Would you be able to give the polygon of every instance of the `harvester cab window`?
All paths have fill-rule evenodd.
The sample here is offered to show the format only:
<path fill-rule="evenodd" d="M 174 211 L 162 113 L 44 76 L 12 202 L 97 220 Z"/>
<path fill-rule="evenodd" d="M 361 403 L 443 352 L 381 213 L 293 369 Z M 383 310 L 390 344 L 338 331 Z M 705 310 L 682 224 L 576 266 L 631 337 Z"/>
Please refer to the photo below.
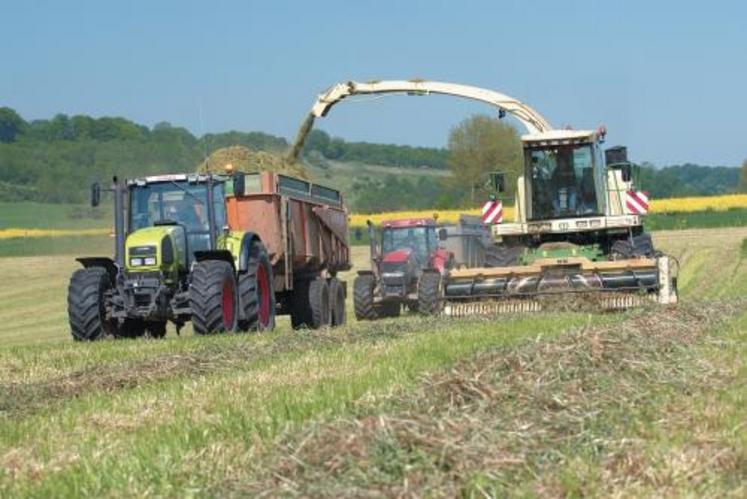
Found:
<path fill-rule="evenodd" d="M 590 145 L 568 145 L 545 148 L 528 149 L 528 158 L 530 169 L 530 190 L 532 198 L 531 220 L 574 217 L 599 213 L 595 185 L 593 153 Z"/>

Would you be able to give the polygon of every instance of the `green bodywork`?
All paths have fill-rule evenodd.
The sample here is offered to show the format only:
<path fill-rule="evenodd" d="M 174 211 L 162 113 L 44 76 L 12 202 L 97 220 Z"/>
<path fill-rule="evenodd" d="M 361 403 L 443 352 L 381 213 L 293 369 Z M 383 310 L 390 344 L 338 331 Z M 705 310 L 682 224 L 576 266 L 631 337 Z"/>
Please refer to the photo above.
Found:
<path fill-rule="evenodd" d="M 177 278 L 179 272 L 186 272 L 187 259 L 185 253 L 183 228 L 179 226 L 155 226 L 136 230 L 128 235 L 125 243 L 126 251 L 125 270 L 129 273 L 161 271 L 167 281 Z M 234 260 L 235 265 L 238 269 L 244 231 L 232 231 L 220 234 L 216 241 L 216 249 L 229 251 Z M 162 254 L 164 241 L 167 238 L 171 240 L 173 251 L 173 259 L 169 262 L 165 262 Z M 154 256 L 156 262 L 152 265 L 132 265 L 134 259 L 143 259 Z"/>
<path fill-rule="evenodd" d="M 541 247 L 534 249 L 528 249 L 519 259 L 520 264 L 525 265 L 530 265 L 536 260 L 545 258 L 560 259 L 572 257 L 583 257 L 593 261 L 600 261 L 606 259 L 604 254 L 598 245 L 588 245 L 584 246 L 579 246 L 547 249 Z"/>

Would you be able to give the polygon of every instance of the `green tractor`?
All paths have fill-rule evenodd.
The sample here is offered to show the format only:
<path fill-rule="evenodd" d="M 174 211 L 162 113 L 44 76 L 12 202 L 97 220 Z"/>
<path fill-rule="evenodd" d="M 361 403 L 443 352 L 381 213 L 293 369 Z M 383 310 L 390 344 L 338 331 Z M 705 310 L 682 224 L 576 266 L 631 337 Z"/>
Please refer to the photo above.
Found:
<path fill-rule="evenodd" d="M 115 176 L 111 190 L 114 198 L 115 257 L 84 257 L 76 259 L 84 266 L 72 275 L 68 291 L 68 313 L 72 336 L 76 340 L 95 340 L 107 337 L 164 337 L 169 320 L 175 324 L 177 332 L 191 319 L 196 334 L 270 329 L 274 328 L 275 310 L 272 270 L 266 249 L 257 234 L 246 231 L 232 231 L 227 227 L 225 197 L 236 190 L 243 190 L 243 175 L 230 177 L 200 174 L 183 174 L 146 177 L 120 182 Z M 95 183 L 91 190 L 91 206 L 99 205 L 102 188 Z"/>

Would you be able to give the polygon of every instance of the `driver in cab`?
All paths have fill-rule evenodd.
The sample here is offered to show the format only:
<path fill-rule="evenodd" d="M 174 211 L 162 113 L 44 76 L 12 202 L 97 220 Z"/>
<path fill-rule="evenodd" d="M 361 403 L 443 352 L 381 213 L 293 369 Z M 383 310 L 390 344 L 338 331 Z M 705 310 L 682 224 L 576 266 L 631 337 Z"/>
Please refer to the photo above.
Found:
<path fill-rule="evenodd" d="M 557 156 L 557 165 L 552 174 L 551 181 L 554 195 L 552 201 L 554 212 L 557 214 L 570 211 L 575 212 L 577 203 L 577 193 L 576 178 L 572 163 L 571 156 L 572 152 L 570 151 L 561 151 Z"/>

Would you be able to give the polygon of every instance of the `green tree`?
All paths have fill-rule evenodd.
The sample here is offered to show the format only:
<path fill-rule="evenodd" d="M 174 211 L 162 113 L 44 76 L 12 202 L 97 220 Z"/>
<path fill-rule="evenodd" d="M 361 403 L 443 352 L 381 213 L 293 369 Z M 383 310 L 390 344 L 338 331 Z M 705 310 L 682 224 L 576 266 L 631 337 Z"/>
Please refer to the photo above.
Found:
<path fill-rule="evenodd" d="M 0 142 L 7 143 L 14 142 L 17 136 L 23 133 L 27 129 L 27 124 L 19 114 L 13 109 L 6 107 L 2 107 L 0 110 Z"/>
<path fill-rule="evenodd" d="M 448 142 L 449 155 L 448 164 L 453 173 L 452 179 L 455 185 L 470 192 L 470 200 L 473 204 L 477 201 L 476 196 L 486 181 L 488 172 L 501 171 L 506 175 L 507 198 L 513 196 L 516 179 L 522 170 L 522 148 L 519 136 L 514 128 L 494 117 L 478 114 L 466 119 L 451 130 Z"/>
<path fill-rule="evenodd" d="M 741 166 L 740 179 L 739 188 L 740 192 L 747 193 L 747 159 L 745 159 Z"/>

